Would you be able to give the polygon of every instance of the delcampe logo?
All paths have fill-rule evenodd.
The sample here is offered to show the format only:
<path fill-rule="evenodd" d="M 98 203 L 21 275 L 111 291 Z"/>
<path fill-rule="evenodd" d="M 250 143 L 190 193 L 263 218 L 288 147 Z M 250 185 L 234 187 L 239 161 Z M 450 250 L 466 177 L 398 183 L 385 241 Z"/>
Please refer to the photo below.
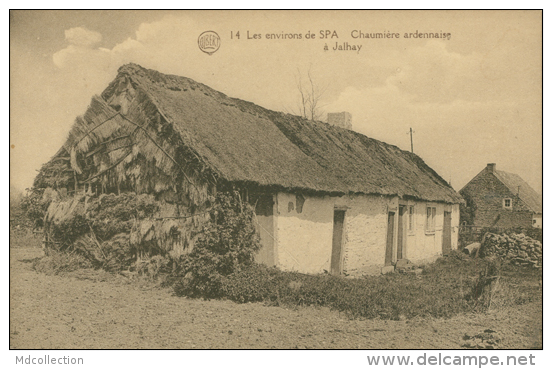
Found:
<path fill-rule="evenodd" d="M 205 52 L 209 55 L 211 55 L 219 49 L 221 40 L 219 36 L 216 32 L 212 31 L 206 31 L 201 33 L 198 39 L 198 45 L 201 51 Z"/>

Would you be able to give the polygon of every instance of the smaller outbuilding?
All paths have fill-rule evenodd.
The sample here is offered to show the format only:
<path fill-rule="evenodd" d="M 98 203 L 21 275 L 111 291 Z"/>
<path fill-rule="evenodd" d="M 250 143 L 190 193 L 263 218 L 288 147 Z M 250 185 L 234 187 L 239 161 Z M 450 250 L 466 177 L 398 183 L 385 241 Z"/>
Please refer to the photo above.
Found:
<path fill-rule="evenodd" d="M 519 175 L 497 170 L 495 163 L 490 163 L 466 185 L 459 191 L 466 202 L 467 211 L 463 216 L 462 222 L 479 227 L 516 228 L 520 227 L 527 228 L 542 228 L 542 197 L 522 179 Z"/>

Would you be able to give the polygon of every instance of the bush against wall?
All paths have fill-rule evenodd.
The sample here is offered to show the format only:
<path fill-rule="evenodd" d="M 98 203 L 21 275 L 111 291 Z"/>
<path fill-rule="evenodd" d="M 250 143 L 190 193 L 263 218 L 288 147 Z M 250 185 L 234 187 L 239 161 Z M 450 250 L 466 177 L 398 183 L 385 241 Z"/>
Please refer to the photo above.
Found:
<path fill-rule="evenodd" d="M 253 263 L 255 254 L 260 248 L 260 240 L 254 224 L 255 209 L 242 199 L 237 191 L 230 192 L 219 192 L 214 205 L 210 211 L 211 220 L 202 229 L 192 252 L 184 258 L 180 267 L 179 278 L 174 287 L 176 294 L 194 297 L 215 298 L 221 296 L 222 278 L 237 272 Z"/>
<path fill-rule="evenodd" d="M 253 220 L 255 215 L 253 207 L 243 200 L 237 191 L 231 192 L 220 192 L 207 212 L 193 217 L 197 222 L 184 223 L 186 230 L 194 239 L 194 243 L 188 243 L 183 256 L 171 256 L 171 249 L 166 247 L 166 239 L 174 236 L 177 220 L 171 219 L 159 218 L 160 209 L 165 205 L 150 194 L 123 193 L 119 195 L 111 194 L 92 196 L 81 194 L 60 199 L 56 190 L 46 189 L 43 193 L 50 192 L 58 197 L 51 201 L 44 216 L 44 233 L 48 251 L 75 252 L 85 257 L 96 267 L 110 271 L 133 270 L 137 268 L 135 264 L 159 255 L 170 259 L 167 263 L 176 271 L 170 276 L 171 280 L 180 280 L 181 289 L 192 295 L 197 294 L 208 296 L 215 294 L 221 276 L 227 275 L 251 263 L 255 253 L 261 246 Z M 191 218 L 185 215 L 184 220 Z"/>
<path fill-rule="evenodd" d="M 22 198 L 20 206 L 25 215 L 31 223 L 33 228 L 38 228 L 43 226 L 43 219 L 50 202 L 42 201 L 43 194 L 43 190 L 31 190 L 33 191 L 28 191 L 26 195 Z"/>
<path fill-rule="evenodd" d="M 477 206 L 475 202 L 472 198 L 468 193 L 464 193 L 463 196 L 466 204 L 460 204 L 459 211 L 460 209 L 460 224 L 473 225 L 475 218 L 475 213 L 477 209 Z"/>

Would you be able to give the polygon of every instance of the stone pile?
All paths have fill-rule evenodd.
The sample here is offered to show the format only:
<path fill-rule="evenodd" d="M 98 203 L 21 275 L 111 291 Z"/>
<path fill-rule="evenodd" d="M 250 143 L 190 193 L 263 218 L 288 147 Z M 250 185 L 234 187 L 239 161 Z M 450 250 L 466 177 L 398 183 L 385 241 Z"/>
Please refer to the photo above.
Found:
<path fill-rule="evenodd" d="M 395 267 L 395 272 L 411 274 L 420 275 L 423 271 L 423 270 L 409 260 L 407 259 L 401 259 L 396 262 Z"/>
<path fill-rule="evenodd" d="M 487 233 L 483 238 L 479 252 L 479 255 L 483 257 L 488 256 L 497 256 L 518 265 L 531 265 L 535 267 L 541 268 L 543 259 L 542 256 L 542 243 L 529 237 L 522 233 L 518 234 L 501 234 Z"/>
<path fill-rule="evenodd" d="M 480 333 L 473 336 L 466 334 L 464 335 L 463 340 L 465 341 L 462 347 L 470 349 L 498 349 L 502 340 L 501 336 L 495 331 L 491 329 L 487 329 L 482 333 Z"/>

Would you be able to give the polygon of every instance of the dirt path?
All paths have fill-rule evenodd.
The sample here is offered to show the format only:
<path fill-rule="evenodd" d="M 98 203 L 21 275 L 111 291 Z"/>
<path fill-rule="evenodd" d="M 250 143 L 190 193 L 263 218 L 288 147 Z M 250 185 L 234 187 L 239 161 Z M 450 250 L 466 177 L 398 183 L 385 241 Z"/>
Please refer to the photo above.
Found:
<path fill-rule="evenodd" d="M 256 304 L 237 304 L 227 301 L 205 301 L 174 297 L 169 289 L 152 289 L 115 280 L 105 282 L 65 276 L 49 276 L 33 271 L 31 260 L 42 255 L 41 249 L 32 248 L 12 248 L 10 262 L 10 348 L 26 349 L 165 348 L 220 348 L 280 348 L 336 348 L 359 349 L 393 348 L 456 349 L 462 347 L 464 335 L 474 335 L 491 328 L 503 339 L 497 348 L 534 348 L 542 346 L 542 307 L 535 303 L 501 311 L 496 314 L 474 314 L 458 316 L 452 319 L 416 319 L 401 321 L 363 320 L 349 320 L 344 315 L 324 309 L 304 308 L 293 310 Z"/>

